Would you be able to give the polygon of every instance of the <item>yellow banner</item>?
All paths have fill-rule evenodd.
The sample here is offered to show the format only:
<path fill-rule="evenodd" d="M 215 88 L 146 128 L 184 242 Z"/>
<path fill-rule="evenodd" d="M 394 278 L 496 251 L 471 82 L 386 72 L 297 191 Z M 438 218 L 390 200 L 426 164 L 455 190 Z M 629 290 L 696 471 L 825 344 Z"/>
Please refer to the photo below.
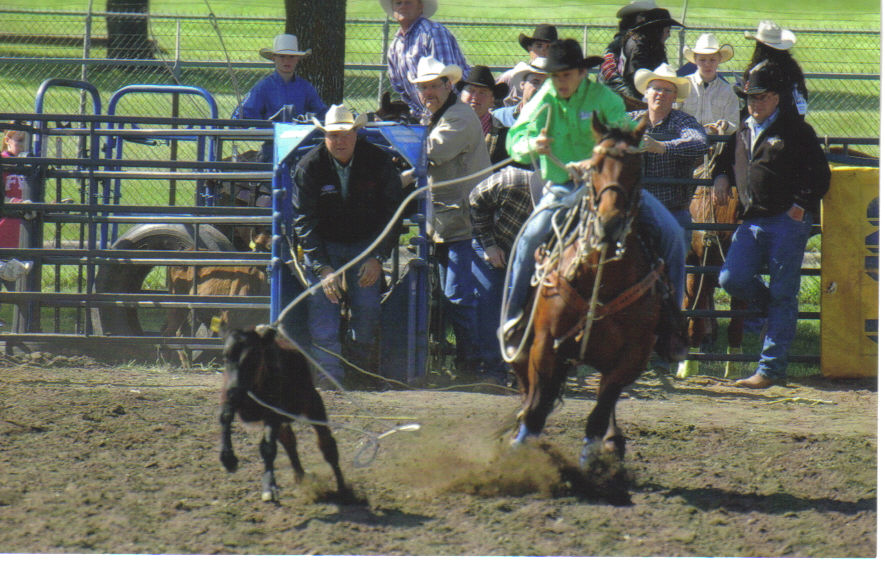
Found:
<path fill-rule="evenodd" d="M 878 311 L 879 169 L 863 167 L 833 167 L 830 188 L 822 202 L 821 277 L 821 369 L 824 376 L 832 378 L 876 377 L 878 362 Z"/>

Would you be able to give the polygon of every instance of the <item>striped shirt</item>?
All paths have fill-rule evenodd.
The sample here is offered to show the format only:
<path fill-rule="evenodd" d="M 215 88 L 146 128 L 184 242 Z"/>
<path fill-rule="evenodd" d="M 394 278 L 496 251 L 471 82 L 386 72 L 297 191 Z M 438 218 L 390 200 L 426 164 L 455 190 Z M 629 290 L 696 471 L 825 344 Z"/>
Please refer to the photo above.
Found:
<path fill-rule="evenodd" d="M 508 256 L 516 236 L 533 209 L 533 205 L 530 192 L 530 182 L 532 171 L 509 166 L 496 172 L 478 184 L 469 194 L 470 211 L 474 225 L 474 234 L 484 248 L 498 245 Z"/>
<path fill-rule="evenodd" d="M 418 61 L 423 57 L 431 56 L 445 65 L 455 64 L 462 68 L 462 77 L 467 75 L 469 67 L 454 36 L 445 27 L 422 16 L 417 19 L 407 31 L 399 29 L 388 50 L 388 73 L 392 87 L 411 108 L 413 116 L 420 118 L 424 113 L 424 108 L 420 101 L 417 87 L 408 79 L 416 77 Z"/>
<path fill-rule="evenodd" d="M 668 116 L 662 122 L 649 126 L 645 133 L 663 143 L 667 150 L 662 154 L 643 152 L 644 178 L 680 178 L 691 179 L 695 168 L 707 149 L 708 143 L 706 133 L 694 117 L 679 110 L 671 110 Z M 694 184 L 649 184 L 644 187 L 671 211 L 687 209 L 695 188 Z M 630 117 L 637 122 L 647 113 L 647 109 L 629 112 Z"/>

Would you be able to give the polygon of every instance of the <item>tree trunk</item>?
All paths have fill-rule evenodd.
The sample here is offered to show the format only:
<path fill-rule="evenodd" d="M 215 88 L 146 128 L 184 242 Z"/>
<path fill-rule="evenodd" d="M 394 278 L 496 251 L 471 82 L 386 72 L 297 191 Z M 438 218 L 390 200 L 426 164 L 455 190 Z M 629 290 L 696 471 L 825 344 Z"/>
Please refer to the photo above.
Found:
<path fill-rule="evenodd" d="M 110 15 L 106 16 L 108 35 L 107 57 L 118 59 L 153 59 L 153 48 L 152 43 L 148 38 L 148 26 L 149 0 L 106 0 L 106 12 L 129 13 L 134 15 Z"/>
<path fill-rule="evenodd" d="M 286 18 L 285 32 L 297 35 L 300 50 L 312 49 L 311 55 L 303 59 L 299 64 L 296 71 L 298 75 L 311 82 L 317 90 L 321 98 L 326 104 L 341 103 L 343 99 L 344 87 L 345 35 L 346 0 L 285 0 Z"/>

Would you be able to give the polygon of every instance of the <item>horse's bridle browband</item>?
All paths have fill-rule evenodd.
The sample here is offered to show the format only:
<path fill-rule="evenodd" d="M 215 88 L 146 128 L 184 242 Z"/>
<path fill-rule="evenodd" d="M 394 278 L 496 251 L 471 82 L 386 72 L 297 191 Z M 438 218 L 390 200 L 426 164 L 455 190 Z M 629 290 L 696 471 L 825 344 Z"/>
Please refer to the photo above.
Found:
<path fill-rule="evenodd" d="M 616 246 L 615 261 L 620 257 L 623 251 L 623 242 L 630 230 L 629 226 L 636 214 L 637 205 L 639 200 L 639 190 L 633 190 L 632 194 L 628 194 L 625 188 L 616 183 L 608 184 L 597 193 L 593 183 L 596 172 L 595 165 L 590 169 L 590 177 L 587 181 L 593 189 L 588 191 L 587 199 L 591 222 L 596 221 L 598 208 L 602 197 L 607 191 L 614 191 L 621 196 L 627 203 L 627 218 L 626 226 Z M 592 151 L 594 156 L 607 156 L 621 159 L 628 155 L 641 153 L 638 147 L 613 145 L 607 147 L 597 144 Z M 596 246 L 593 242 L 587 241 L 592 246 Z M 592 236 L 588 231 L 587 235 Z"/>

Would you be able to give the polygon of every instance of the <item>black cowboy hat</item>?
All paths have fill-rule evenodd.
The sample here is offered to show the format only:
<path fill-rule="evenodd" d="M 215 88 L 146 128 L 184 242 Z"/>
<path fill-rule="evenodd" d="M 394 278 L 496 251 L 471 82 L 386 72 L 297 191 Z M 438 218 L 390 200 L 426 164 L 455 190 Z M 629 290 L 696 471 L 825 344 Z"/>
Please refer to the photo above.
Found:
<path fill-rule="evenodd" d="M 535 66 L 544 72 L 551 73 L 574 68 L 584 68 L 589 69 L 602 63 L 604 59 L 598 56 L 583 57 L 581 48 L 577 41 L 569 38 L 569 39 L 552 41 L 548 49 L 547 56 L 542 65 L 537 64 L 537 58 Z"/>
<path fill-rule="evenodd" d="M 481 65 L 474 65 L 470 70 L 466 78 L 458 82 L 456 86 L 460 91 L 467 85 L 472 85 L 489 88 L 493 93 L 495 99 L 500 99 L 505 97 L 509 92 L 509 86 L 504 83 L 498 83 L 496 84 L 489 67 Z"/>
<path fill-rule="evenodd" d="M 780 68 L 769 60 L 765 59 L 753 67 L 749 72 L 748 78 L 742 87 L 736 84 L 733 87 L 734 92 L 741 98 L 746 98 L 748 95 L 759 94 L 769 91 L 780 93 L 784 88 L 784 79 L 783 74 Z"/>
<path fill-rule="evenodd" d="M 519 44 L 528 52 L 533 41 L 539 41 L 552 42 L 558 39 L 558 35 L 556 27 L 550 24 L 541 24 L 536 27 L 531 37 L 521 33 L 519 34 Z"/>
<path fill-rule="evenodd" d="M 672 18 L 668 10 L 663 8 L 657 8 L 639 13 L 636 17 L 636 23 L 630 31 L 645 28 L 656 25 L 664 27 L 669 26 L 673 26 L 684 27 L 684 25 Z"/>

